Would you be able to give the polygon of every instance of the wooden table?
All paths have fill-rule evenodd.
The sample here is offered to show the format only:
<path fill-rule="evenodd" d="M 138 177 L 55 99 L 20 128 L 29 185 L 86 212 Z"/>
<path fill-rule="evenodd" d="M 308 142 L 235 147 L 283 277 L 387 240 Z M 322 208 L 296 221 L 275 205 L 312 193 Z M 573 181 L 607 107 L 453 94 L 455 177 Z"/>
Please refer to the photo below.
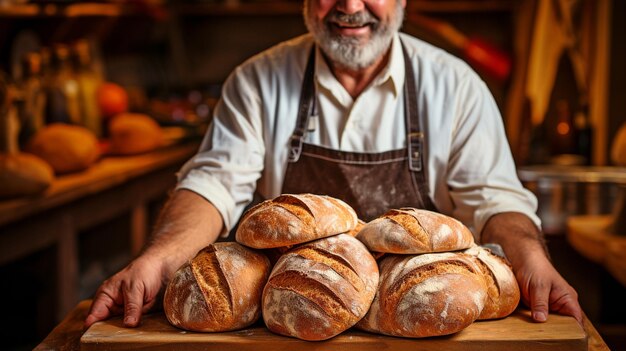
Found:
<path fill-rule="evenodd" d="M 148 231 L 148 211 L 147 206 L 150 202 L 163 197 L 176 183 L 175 174 L 183 163 L 197 151 L 199 145 L 195 142 L 171 146 L 141 155 L 120 157 L 106 157 L 85 171 L 58 177 L 43 195 L 0 201 L 0 265 L 11 262 L 48 247 L 56 246 L 57 254 L 56 270 L 58 274 L 57 283 L 57 317 L 60 321 L 79 300 L 78 295 L 79 264 L 77 243 L 80 232 L 129 212 L 131 216 L 130 241 L 133 254 L 138 253 L 144 242 Z"/>
<path fill-rule="evenodd" d="M 34 350 L 40 351 L 45 350 L 81 350 L 80 338 L 83 334 L 83 323 L 92 300 L 86 300 L 79 303 L 68 315 Z M 446 338 L 410 339 L 379 336 L 365 333 L 349 331 L 325 343 L 332 343 L 333 349 L 357 349 L 365 343 L 370 343 L 374 340 L 377 349 L 419 349 L 424 342 L 437 343 L 437 349 L 445 349 Z M 276 336 L 261 328 L 256 328 L 237 332 L 227 333 L 218 337 L 223 342 L 229 338 L 243 337 L 251 339 L 236 350 L 251 349 L 257 349 L 262 346 L 267 346 L 279 339 L 283 347 L 278 349 L 285 350 L 300 349 L 304 346 L 310 349 L 317 349 L 322 348 L 323 344 L 319 342 L 307 342 L 285 337 Z M 584 331 L 587 335 L 588 351 L 605 351 L 609 349 L 588 319 L 584 317 Z M 146 327 L 146 332 L 159 323 L 163 324 L 163 317 L 157 314 L 148 317 L 143 323 Z M 102 323 L 100 330 L 116 329 L 121 333 L 125 332 L 119 330 L 120 320 L 118 316 L 116 319 Z M 162 344 L 160 349 L 167 348 L 176 349 L 182 345 L 170 344 Z M 549 350 L 559 346 L 546 342 L 539 345 Z M 526 312 L 517 311 L 515 316 L 508 318 L 526 318 Z M 207 337 L 208 334 L 190 333 L 197 337 Z M 533 324 L 535 328 L 543 326 L 538 324 L 525 320 L 525 322 Z M 561 322 L 568 317 L 554 316 Z M 85 345 L 88 350 L 95 345 Z M 514 329 L 506 332 L 515 333 Z M 182 335 L 187 332 L 177 331 Z M 354 341 L 355 345 L 348 345 Z M 483 329 L 488 328 L 481 325 Z M 220 345 L 211 345 L 215 347 Z"/>

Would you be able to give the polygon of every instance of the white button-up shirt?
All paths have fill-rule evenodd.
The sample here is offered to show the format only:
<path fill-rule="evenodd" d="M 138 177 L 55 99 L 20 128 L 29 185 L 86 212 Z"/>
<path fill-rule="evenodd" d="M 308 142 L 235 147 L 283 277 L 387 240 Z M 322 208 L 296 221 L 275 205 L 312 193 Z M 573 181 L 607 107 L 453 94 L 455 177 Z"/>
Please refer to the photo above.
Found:
<path fill-rule="evenodd" d="M 305 142 L 343 151 L 375 153 L 404 148 L 406 143 L 403 92 L 405 69 L 400 39 L 407 49 L 416 76 L 419 114 L 423 119 L 426 138 L 426 174 L 429 194 L 438 210 L 459 219 L 478 235 L 489 217 L 497 213 L 511 211 L 525 213 L 539 226 L 540 222 L 536 215 L 537 201 L 533 194 L 523 188 L 518 178 L 498 109 L 484 82 L 461 60 L 416 38 L 401 33 L 393 38 L 389 64 L 357 98 L 353 99 L 335 78 L 318 48 L 316 52 L 315 79 L 318 117 L 311 121 Z M 266 199 L 280 195 L 287 165 L 288 144 L 295 127 L 302 81 L 313 38 L 307 34 L 280 44 L 255 56 L 236 68 L 224 84 L 221 99 L 215 109 L 212 122 L 197 155 L 185 164 L 179 173 L 179 188 L 189 189 L 204 197 L 218 209 L 224 222 L 224 234 L 234 226 L 256 190 Z"/>

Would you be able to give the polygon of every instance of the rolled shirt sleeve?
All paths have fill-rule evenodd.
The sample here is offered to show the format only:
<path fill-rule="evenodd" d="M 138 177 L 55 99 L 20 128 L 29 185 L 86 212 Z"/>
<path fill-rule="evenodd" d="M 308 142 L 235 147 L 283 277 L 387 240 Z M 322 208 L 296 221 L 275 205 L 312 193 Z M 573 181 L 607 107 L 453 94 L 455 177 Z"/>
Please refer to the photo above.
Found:
<path fill-rule="evenodd" d="M 263 169 L 265 149 L 262 136 L 260 108 L 260 100 L 257 93 L 258 88 L 254 86 L 249 76 L 239 71 L 244 68 L 240 67 L 225 82 L 222 93 L 222 97 L 215 110 L 212 122 L 198 153 L 183 166 L 178 174 L 178 182 L 177 189 L 186 189 L 196 192 L 214 205 L 221 215 L 224 222 L 222 236 L 226 235 L 236 224 L 246 205 L 250 202 Z"/>
<path fill-rule="evenodd" d="M 539 227 L 541 223 L 536 214 L 537 206 L 537 199 L 532 193 L 523 187 L 517 176 L 514 161 L 507 140 L 503 124 L 497 106 L 484 82 L 474 75 L 469 75 L 458 85 L 455 127 L 452 132 L 447 182 L 450 196 L 454 204 L 453 215 L 466 223 L 472 223 L 475 235 L 478 239 L 488 219 L 493 215 L 504 212 L 520 212 L 526 215 Z"/>

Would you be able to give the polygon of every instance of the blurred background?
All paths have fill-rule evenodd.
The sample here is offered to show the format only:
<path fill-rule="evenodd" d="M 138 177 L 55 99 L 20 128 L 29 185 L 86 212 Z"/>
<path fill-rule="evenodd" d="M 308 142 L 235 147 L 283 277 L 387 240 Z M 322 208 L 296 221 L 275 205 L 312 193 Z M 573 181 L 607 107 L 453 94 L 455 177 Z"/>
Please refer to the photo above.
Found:
<path fill-rule="evenodd" d="M 0 280 L 4 282 L 0 297 L 4 306 L 0 318 L 1 330 L 6 350 L 26 350 L 38 344 L 80 300 L 90 298 L 100 283 L 136 255 L 147 238 L 159 209 L 175 182 L 174 172 L 194 153 L 207 126 L 224 80 L 233 68 L 261 50 L 305 32 L 299 0 L 218 0 L 50 1 L 0 0 Z M 619 0 L 408 0 L 404 30 L 468 61 L 488 84 L 501 111 L 522 182 L 538 196 L 543 227 L 554 264 L 578 291 L 583 309 L 612 350 L 626 349 L 626 150 L 626 82 L 624 41 L 626 2 Z"/>

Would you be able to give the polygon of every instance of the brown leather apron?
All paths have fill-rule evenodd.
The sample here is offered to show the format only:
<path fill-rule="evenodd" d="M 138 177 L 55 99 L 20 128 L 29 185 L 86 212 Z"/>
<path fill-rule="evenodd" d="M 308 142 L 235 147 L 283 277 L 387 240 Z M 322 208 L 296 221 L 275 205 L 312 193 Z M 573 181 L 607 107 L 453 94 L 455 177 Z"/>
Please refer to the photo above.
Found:
<path fill-rule="evenodd" d="M 378 153 L 362 153 L 333 150 L 303 142 L 309 117 L 315 111 L 315 87 L 314 83 L 315 47 L 311 50 L 303 80 L 296 126 L 291 139 L 287 166 L 282 193 L 309 193 L 329 195 L 343 200 L 354 208 L 360 219 L 367 221 L 374 219 L 392 208 L 410 207 L 437 210 L 428 195 L 424 164 L 424 147 L 425 143 L 421 119 L 418 115 L 415 75 L 406 50 L 403 45 L 405 68 L 404 100 L 405 108 L 405 119 L 408 144 L 405 148 Z"/>

